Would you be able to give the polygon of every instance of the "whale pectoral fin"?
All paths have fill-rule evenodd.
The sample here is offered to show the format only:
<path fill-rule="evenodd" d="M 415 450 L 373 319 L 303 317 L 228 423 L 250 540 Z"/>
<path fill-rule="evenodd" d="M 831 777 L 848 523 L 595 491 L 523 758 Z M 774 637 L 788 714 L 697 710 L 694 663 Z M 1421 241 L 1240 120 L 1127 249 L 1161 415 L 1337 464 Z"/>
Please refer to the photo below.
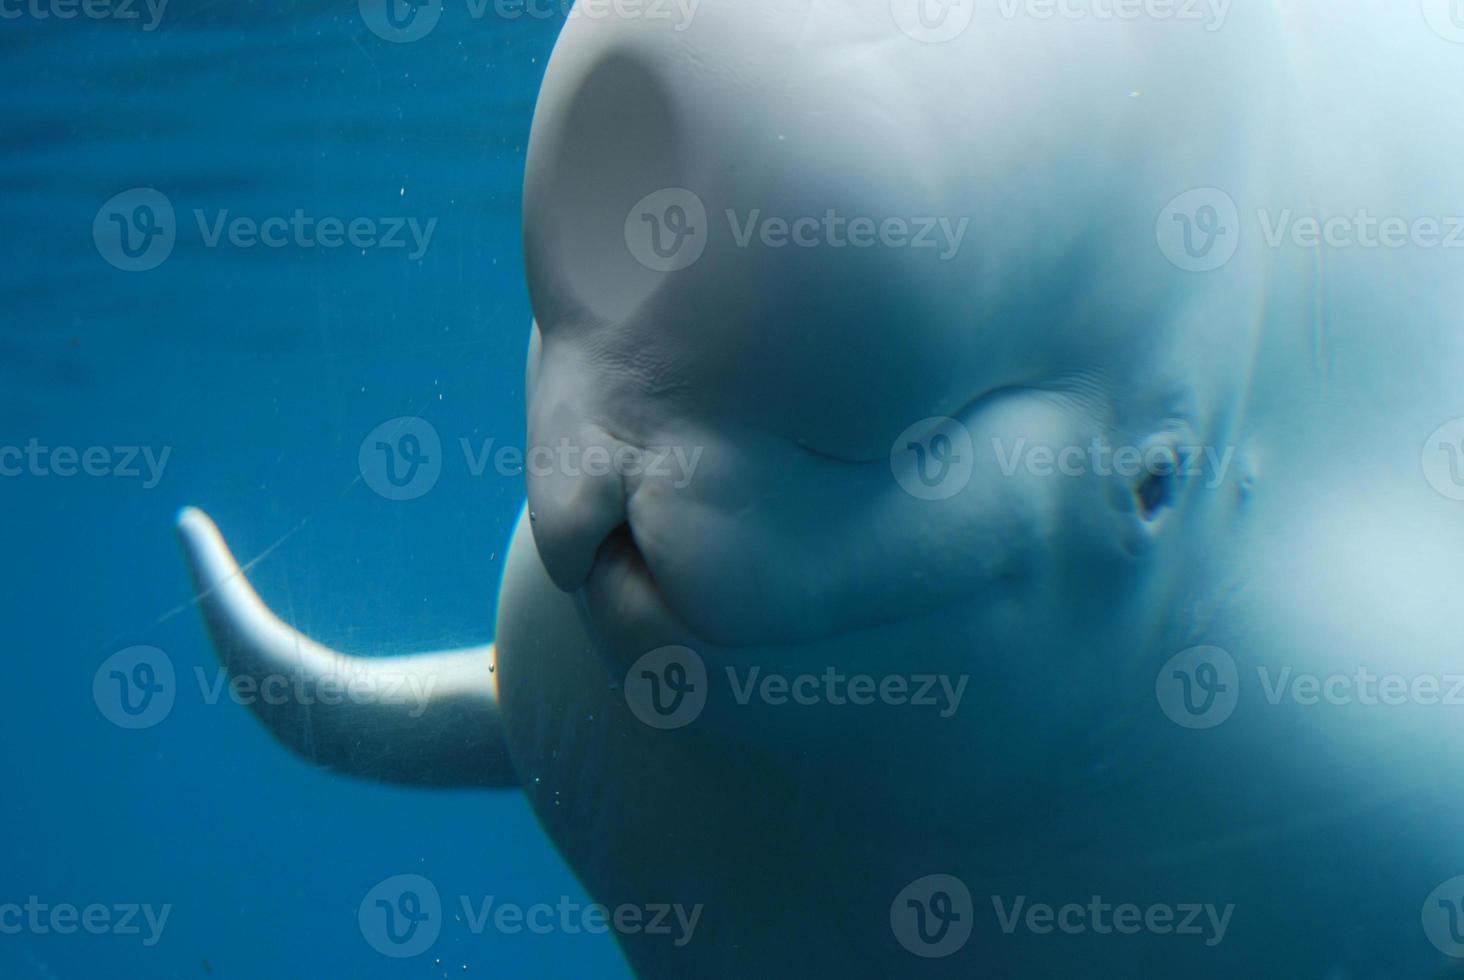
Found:
<path fill-rule="evenodd" d="M 509 787 L 518 785 L 504 738 L 497 701 L 493 646 L 401 657 L 360 657 L 343 654 L 315 642 L 276 617 L 256 594 L 211 519 L 199 509 L 187 508 L 178 516 L 177 529 L 198 594 L 198 602 L 219 659 L 255 714 L 278 740 L 311 763 L 354 776 L 420 787 Z"/>

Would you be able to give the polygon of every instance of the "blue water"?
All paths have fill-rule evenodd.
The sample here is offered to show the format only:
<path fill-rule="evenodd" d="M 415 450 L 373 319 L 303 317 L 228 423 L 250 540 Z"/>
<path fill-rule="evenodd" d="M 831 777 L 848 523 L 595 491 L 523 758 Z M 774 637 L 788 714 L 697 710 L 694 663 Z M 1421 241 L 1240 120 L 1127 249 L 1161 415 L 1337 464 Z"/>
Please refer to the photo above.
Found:
<path fill-rule="evenodd" d="M 519 242 L 520 183 L 535 93 L 561 19 L 475 17 L 450 0 L 429 36 L 396 45 L 371 33 L 355 3 L 238 4 L 173 0 L 152 32 L 135 22 L 23 17 L 0 20 L 5 257 L 0 266 L 0 447 L 144 447 L 168 457 L 160 479 L 24 472 L 0 479 L 4 574 L 0 690 L 0 902 L 172 906 L 157 944 L 129 935 L 0 934 L 0 977 L 251 978 L 627 975 L 607 936 L 474 933 L 455 914 L 458 894 L 523 904 L 586 899 L 516 793 L 415 793 L 315 772 L 274 743 L 242 706 L 201 697 L 193 670 L 215 667 L 170 528 L 181 505 L 206 507 L 230 539 L 263 597 L 284 616 L 324 642 L 360 652 L 388 653 L 487 642 L 508 528 L 523 495 L 520 478 L 470 472 L 458 441 L 520 444 L 524 353 L 530 316 Z M 215 218 L 228 216 L 436 217 L 430 248 L 416 261 L 399 249 L 208 247 L 192 212 Z M 426 957 L 394 961 L 364 941 L 356 910 L 373 884 L 402 872 L 429 876 L 449 907 L 441 937 Z M 421 414 L 443 435 L 445 467 L 432 492 L 410 503 L 384 499 L 362 482 L 356 456 L 363 437 L 383 420 Z M 155 728 L 128 732 L 107 721 L 92 697 L 93 674 L 111 653 L 140 643 L 161 648 L 178 670 L 177 704 Z M 172 255 L 151 271 L 123 272 L 102 259 L 92 224 L 109 197 L 140 186 L 158 189 L 177 211 Z"/>

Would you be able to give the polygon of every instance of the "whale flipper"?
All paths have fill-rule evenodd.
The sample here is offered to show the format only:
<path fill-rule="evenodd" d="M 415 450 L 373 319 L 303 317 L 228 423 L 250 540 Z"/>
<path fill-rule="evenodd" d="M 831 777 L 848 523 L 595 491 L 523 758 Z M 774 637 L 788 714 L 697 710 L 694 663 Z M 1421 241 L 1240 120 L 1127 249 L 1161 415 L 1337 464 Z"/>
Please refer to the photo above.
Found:
<path fill-rule="evenodd" d="M 234 684 L 246 685 L 250 707 L 276 738 L 305 759 L 332 770 L 364 778 L 419 787 L 510 787 L 518 784 L 502 732 L 493 667 L 494 646 L 399 657 L 354 657 L 322 646 L 279 619 L 258 597 L 210 517 L 194 507 L 180 512 L 176 528 L 198 593 L 198 603 L 220 660 Z"/>

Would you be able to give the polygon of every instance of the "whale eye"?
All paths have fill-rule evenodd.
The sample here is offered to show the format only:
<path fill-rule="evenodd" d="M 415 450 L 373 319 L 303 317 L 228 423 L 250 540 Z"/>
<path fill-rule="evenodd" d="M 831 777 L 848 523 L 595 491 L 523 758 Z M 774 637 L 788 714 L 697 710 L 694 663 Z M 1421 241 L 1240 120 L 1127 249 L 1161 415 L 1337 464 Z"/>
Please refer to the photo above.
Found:
<path fill-rule="evenodd" d="M 1152 521 L 1158 518 L 1161 513 L 1172 505 L 1174 499 L 1176 478 L 1173 473 L 1150 473 L 1145 475 L 1135 491 L 1140 514 L 1145 520 Z"/>
<path fill-rule="evenodd" d="M 1134 492 L 1137 511 L 1144 521 L 1152 523 L 1158 521 L 1177 501 L 1182 477 L 1179 453 L 1172 439 L 1166 435 L 1149 439 L 1142 450 L 1143 468 L 1135 484 Z"/>

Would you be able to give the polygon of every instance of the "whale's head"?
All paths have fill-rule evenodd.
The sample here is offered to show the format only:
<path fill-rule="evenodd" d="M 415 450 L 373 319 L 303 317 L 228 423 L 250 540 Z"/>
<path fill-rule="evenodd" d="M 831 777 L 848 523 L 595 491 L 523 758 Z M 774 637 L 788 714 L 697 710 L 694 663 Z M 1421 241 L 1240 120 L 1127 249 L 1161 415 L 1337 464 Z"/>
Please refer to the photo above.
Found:
<path fill-rule="evenodd" d="M 909 672 L 922 667 L 969 674 L 992 695 L 991 715 L 1068 710 L 1076 727 L 1088 713 L 1056 704 L 1089 677 L 1098 696 L 1162 625 L 1184 570 L 1198 559 L 1191 533 L 1207 504 L 1235 490 L 1229 442 L 1261 294 L 1261 274 L 1245 253 L 1210 276 L 1177 267 L 1156 241 L 1156 222 L 1177 194 L 1222 180 L 1238 194 L 1257 178 L 1243 83 L 1202 74 L 1226 42 L 1175 26 L 1008 21 L 983 13 L 961 37 L 938 45 L 910 36 L 884 1 L 840 5 L 703 1 L 691 21 L 572 19 L 551 61 L 533 129 L 525 194 L 525 253 L 536 321 L 529 367 L 529 500 L 537 549 L 554 584 L 572 595 L 619 670 L 661 645 L 682 644 L 718 659 Z M 1080 681 L 1059 697 L 1044 677 L 1059 662 Z"/>

